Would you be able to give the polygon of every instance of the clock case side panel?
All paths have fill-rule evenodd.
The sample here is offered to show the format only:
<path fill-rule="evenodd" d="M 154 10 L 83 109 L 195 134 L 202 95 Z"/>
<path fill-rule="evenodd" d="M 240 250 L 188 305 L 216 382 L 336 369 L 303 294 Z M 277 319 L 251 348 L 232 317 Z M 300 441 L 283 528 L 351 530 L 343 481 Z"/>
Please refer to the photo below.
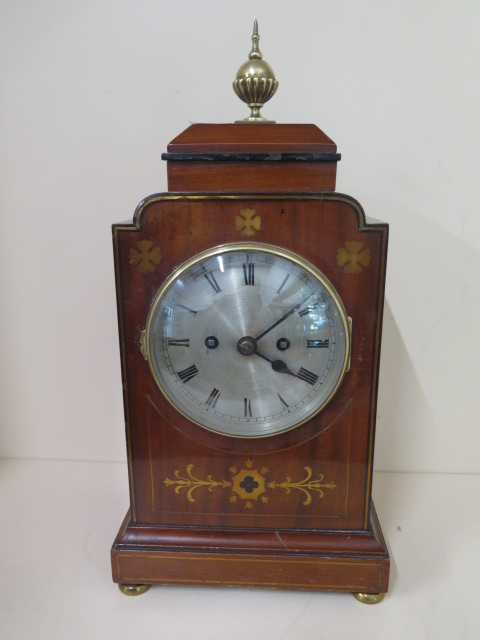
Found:
<path fill-rule="evenodd" d="M 135 462 L 136 458 L 134 447 L 134 439 L 131 432 L 131 426 L 129 394 L 129 382 L 130 378 L 128 366 L 125 331 L 124 281 L 123 276 L 124 270 L 122 266 L 122 251 L 125 251 L 125 238 L 135 237 L 141 229 L 136 222 L 136 213 L 145 201 L 141 201 L 136 210 L 132 223 L 128 222 L 117 223 L 112 225 L 112 234 L 114 261 L 117 315 L 119 338 L 119 348 L 121 371 L 124 416 L 129 486 L 130 507 L 129 511 L 131 522 L 136 522 L 135 475 Z M 135 248 L 135 241 L 133 241 L 131 246 Z"/>
<path fill-rule="evenodd" d="M 389 233 L 389 225 L 372 218 L 364 215 L 365 223 L 365 228 L 380 229 L 382 233 L 382 251 L 379 257 L 378 263 L 379 279 L 379 286 L 377 294 L 378 298 L 377 302 L 378 308 L 375 332 L 375 368 L 372 374 L 372 396 L 370 422 L 371 425 L 369 443 L 366 464 L 368 471 L 365 494 L 365 515 L 364 524 L 367 529 L 370 525 L 372 509 L 374 510 L 372 498 L 372 488 L 374 461 L 375 441 L 377 417 L 378 394 L 381 360 L 381 350 L 385 299 L 385 295 L 387 260 Z M 375 513 L 375 517 L 378 524 L 378 519 Z"/>

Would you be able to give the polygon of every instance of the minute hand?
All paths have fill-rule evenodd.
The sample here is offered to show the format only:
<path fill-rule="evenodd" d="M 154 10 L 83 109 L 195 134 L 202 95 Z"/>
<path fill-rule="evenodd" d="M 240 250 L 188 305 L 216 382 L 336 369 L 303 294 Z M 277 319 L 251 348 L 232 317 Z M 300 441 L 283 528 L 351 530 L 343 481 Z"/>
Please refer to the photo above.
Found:
<path fill-rule="evenodd" d="M 288 311 L 279 319 L 271 325 L 256 337 L 254 341 L 258 341 L 274 328 L 277 326 L 290 316 L 308 300 L 313 294 L 309 293 L 306 297 Z"/>

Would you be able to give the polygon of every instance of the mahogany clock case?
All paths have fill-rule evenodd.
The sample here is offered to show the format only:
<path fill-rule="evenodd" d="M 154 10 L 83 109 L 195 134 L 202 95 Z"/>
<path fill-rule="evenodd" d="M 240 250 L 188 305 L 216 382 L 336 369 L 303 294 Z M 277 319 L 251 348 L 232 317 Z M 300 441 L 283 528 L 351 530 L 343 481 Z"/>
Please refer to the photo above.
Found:
<path fill-rule="evenodd" d="M 387 591 L 389 558 L 371 501 L 373 454 L 388 228 L 385 224 L 368 221 L 356 200 L 338 193 L 171 193 L 150 196 L 139 205 L 132 224 L 115 225 L 113 229 L 131 506 L 112 549 L 113 580 L 120 583 L 221 584 L 375 592 Z M 195 425 L 168 403 L 156 385 L 142 350 L 142 336 L 152 301 L 167 276 L 185 260 L 209 248 L 246 241 L 266 243 L 295 252 L 320 270 L 334 286 L 352 320 L 351 366 L 333 399 L 319 414 L 301 426 L 273 437 L 245 439 L 223 436 Z"/>

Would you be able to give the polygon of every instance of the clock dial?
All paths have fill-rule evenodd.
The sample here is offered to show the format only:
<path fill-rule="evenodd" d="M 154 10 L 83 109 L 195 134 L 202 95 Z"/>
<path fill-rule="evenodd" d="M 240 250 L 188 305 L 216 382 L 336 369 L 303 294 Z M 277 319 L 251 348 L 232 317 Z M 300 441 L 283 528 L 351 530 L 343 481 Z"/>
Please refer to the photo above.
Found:
<path fill-rule="evenodd" d="M 335 393 L 345 374 L 350 352 L 349 322 L 342 303 L 332 285 L 320 271 L 294 253 L 271 245 L 240 243 L 215 248 L 197 255 L 173 272 L 155 296 L 148 318 L 145 335 L 147 360 L 157 385 L 168 400 L 183 414 L 202 427 L 225 435 L 248 438 L 275 435 L 300 425 L 320 411 Z"/>

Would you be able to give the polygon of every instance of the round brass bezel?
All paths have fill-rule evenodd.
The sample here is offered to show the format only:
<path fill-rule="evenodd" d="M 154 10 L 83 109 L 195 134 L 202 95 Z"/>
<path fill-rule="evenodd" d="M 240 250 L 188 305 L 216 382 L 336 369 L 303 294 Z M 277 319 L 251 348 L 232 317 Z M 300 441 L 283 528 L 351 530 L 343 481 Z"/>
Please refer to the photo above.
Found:
<path fill-rule="evenodd" d="M 299 255 L 289 250 L 274 245 L 263 243 L 240 242 L 220 245 L 196 254 L 176 268 L 166 279 L 155 295 L 147 319 L 145 330 L 144 350 L 150 371 L 158 388 L 166 400 L 186 419 L 202 428 L 217 434 L 231 438 L 252 439 L 271 437 L 282 434 L 297 428 L 310 420 L 325 408 L 337 391 L 349 367 L 351 347 L 351 318 L 348 316 L 340 296 L 328 278 L 317 268 Z M 198 263 L 213 257 L 234 251 L 249 252 L 265 252 L 291 261 L 309 273 L 323 285 L 336 304 L 344 331 L 345 339 L 345 353 L 342 367 L 336 383 L 328 397 L 316 410 L 294 425 L 273 433 L 246 435 L 229 434 L 201 423 L 189 416 L 171 399 L 159 380 L 153 366 L 150 345 L 150 336 L 153 318 L 159 305 L 169 289 L 185 272 Z"/>

